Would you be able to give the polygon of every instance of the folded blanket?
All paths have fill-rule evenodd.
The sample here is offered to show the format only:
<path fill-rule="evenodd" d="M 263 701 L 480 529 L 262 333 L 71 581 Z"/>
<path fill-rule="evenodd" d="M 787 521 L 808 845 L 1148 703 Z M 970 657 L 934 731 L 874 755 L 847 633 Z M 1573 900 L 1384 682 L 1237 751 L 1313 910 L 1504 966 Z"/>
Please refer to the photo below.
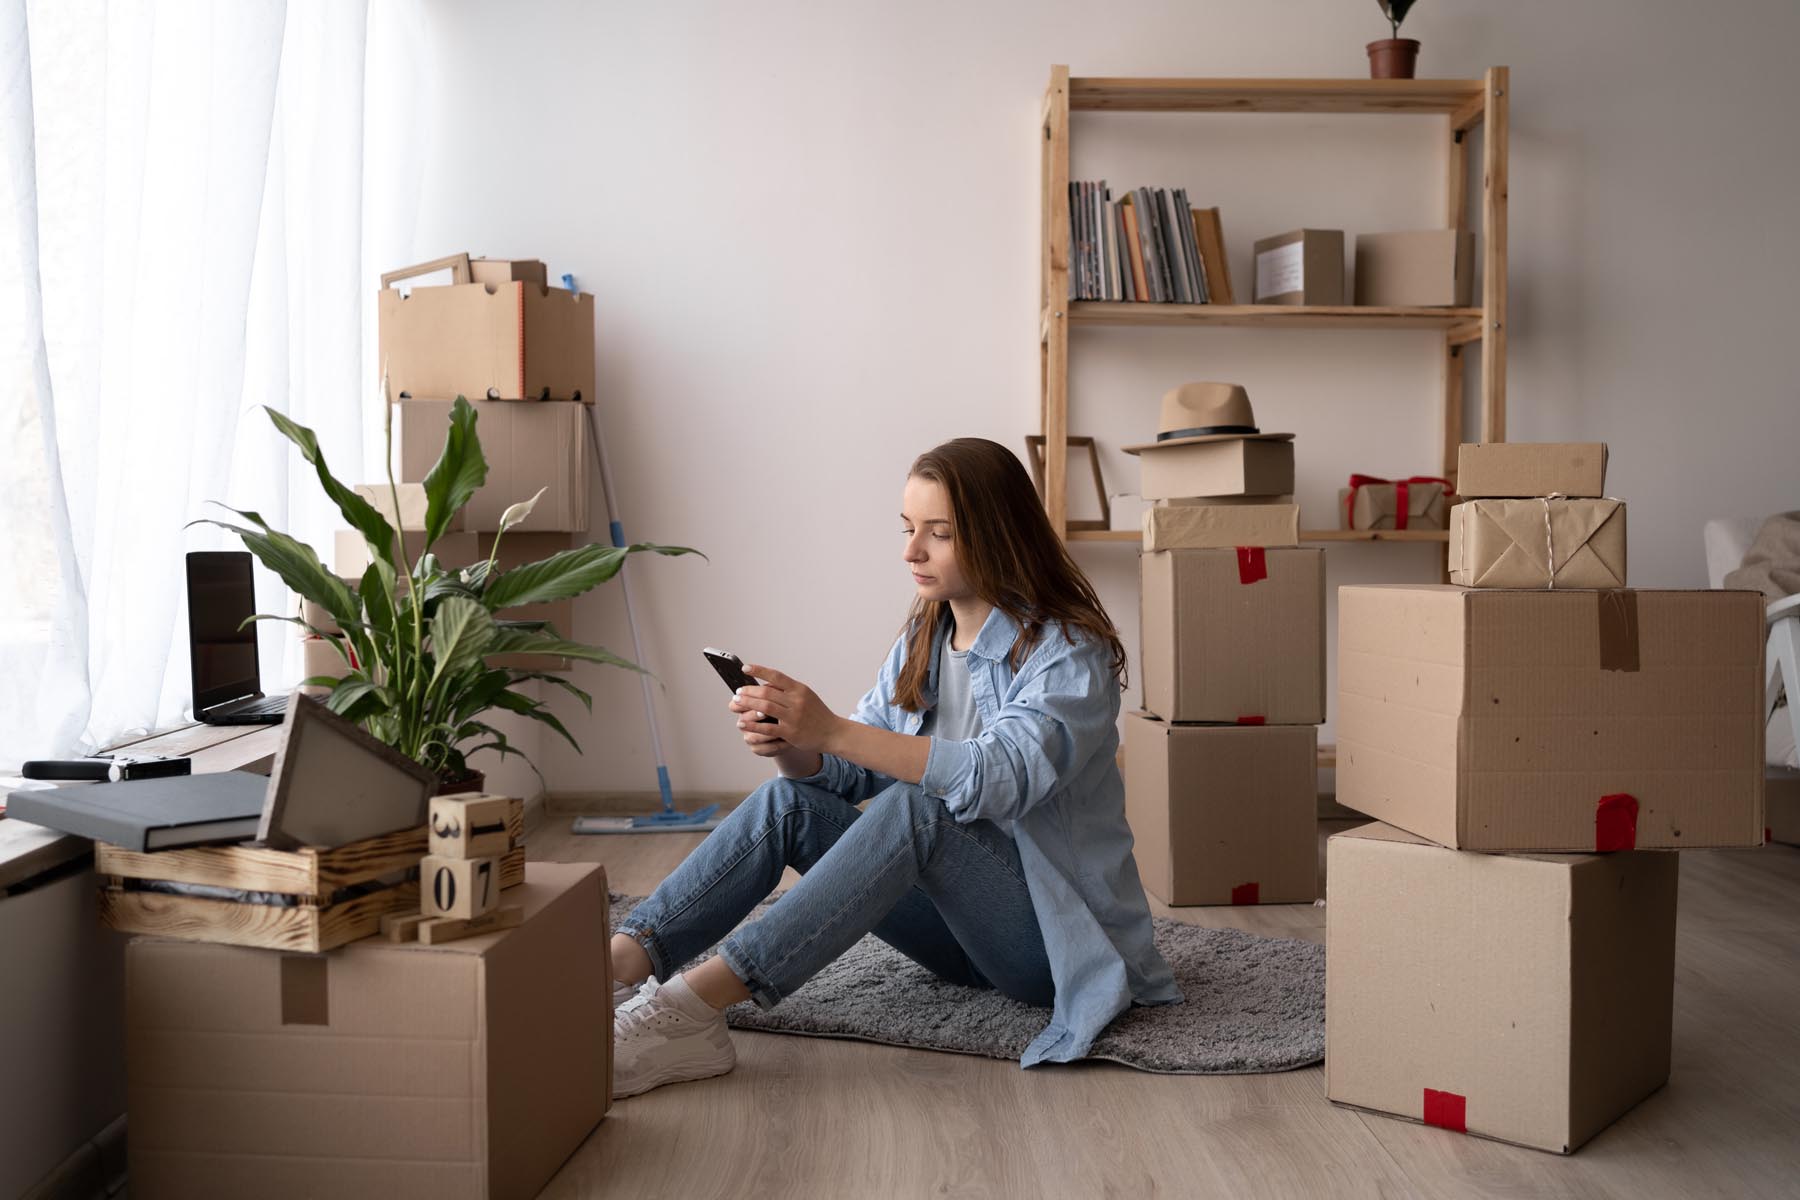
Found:
<path fill-rule="evenodd" d="M 1766 519 L 1754 539 L 1740 567 L 1723 577 L 1726 588 L 1761 590 L 1771 602 L 1800 592 L 1800 511 L 1776 514 Z"/>

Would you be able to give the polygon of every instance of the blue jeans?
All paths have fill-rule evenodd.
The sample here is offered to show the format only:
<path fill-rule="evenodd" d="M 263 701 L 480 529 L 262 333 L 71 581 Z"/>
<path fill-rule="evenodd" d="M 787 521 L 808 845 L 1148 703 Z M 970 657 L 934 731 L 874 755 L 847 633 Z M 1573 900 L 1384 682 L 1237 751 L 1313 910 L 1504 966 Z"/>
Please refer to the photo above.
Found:
<path fill-rule="evenodd" d="M 662 980 L 722 939 L 718 954 L 764 1009 L 775 1005 L 870 932 L 948 982 L 993 989 L 1026 1003 L 1048 1007 L 1055 997 L 1051 971 L 1015 844 L 1009 835 L 989 820 L 957 824 L 941 802 L 911 784 L 896 784 L 873 797 L 863 811 L 823 788 L 776 777 L 755 789 L 620 926 L 646 950 L 655 976 Z M 804 876 L 760 920 L 730 933 L 774 889 L 788 865 Z"/>

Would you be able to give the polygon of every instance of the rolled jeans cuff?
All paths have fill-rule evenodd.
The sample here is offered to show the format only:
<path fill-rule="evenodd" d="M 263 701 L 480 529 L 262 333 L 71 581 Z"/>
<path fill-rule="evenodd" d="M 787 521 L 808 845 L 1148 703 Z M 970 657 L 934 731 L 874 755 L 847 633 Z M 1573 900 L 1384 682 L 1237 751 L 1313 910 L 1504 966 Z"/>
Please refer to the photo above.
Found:
<path fill-rule="evenodd" d="M 717 955 L 750 992 L 750 997 L 758 1007 L 766 1010 L 774 1007 L 782 998 L 782 993 L 769 983 L 734 935 L 718 945 Z"/>
<path fill-rule="evenodd" d="M 667 982 L 667 959 L 660 941 L 654 930 L 639 922 L 633 917 L 623 921 L 615 932 L 632 938 L 643 949 L 651 964 L 651 976 L 662 982 Z"/>

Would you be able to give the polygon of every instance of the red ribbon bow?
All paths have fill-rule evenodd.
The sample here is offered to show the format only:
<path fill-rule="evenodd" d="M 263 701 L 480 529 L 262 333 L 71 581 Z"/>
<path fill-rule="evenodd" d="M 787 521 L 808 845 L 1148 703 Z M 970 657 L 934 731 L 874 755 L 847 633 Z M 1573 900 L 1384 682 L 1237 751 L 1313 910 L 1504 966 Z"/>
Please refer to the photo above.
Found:
<path fill-rule="evenodd" d="M 1403 530 L 1408 527 L 1409 485 L 1415 483 L 1437 483 L 1443 485 L 1446 497 L 1453 495 L 1453 486 L 1449 480 L 1441 477 L 1414 476 L 1401 480 L 1394 480 L 1353 473 L 1349 480 L 1349 492 L 1346 498 L 1345 528 L 1354 528 L 1352 516 L 1357 491 L 1363 486 L 1393 484 L 1396 488 L 1396 499 L 1395 530 Z"/>

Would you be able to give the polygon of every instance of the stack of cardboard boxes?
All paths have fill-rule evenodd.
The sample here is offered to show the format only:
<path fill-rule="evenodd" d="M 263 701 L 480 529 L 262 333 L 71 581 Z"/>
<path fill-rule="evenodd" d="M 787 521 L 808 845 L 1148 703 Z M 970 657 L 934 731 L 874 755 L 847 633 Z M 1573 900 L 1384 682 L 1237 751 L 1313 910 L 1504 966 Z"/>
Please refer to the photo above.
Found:
<path fill-rule="evenodd" d="M 1259 433 L 1241 387 L 1190 383 L 1164 397 L 1163 432 L 1180 434 L 1141 448 L 1145 496 L 1157 500 L 1144 514 L 1141 572 L 1144 711 L 1127 716 L 1124 741 L 1127 812 L 1146 889 L 1170 905 L 1311 902 L 1317 890 L 1316 726 L 1324 719 L 1324 552 L 1297 546 L 1298 510 L 1293 503 L 1293 435 Z"/>
<path fill-rule="evenodd" d="M 1668 1079 L 1678 864 L 1674 849 L 1759 845 L 1763 837 L 1763 598 L 1755 592 L 1626 590 L 1622 503 L 1604 498 L 1604 446 L 1464 446 L 1451 525 L 1451 578 L 1468 585 L 1342 587 L 1339 593 L 1338 801 L 1383 822 L 1333 836 L 1328 853 L 1327 1091 L 1331 1100 L 1552 1151 L 1572 1151 Z"/>
<path fill-rule="evenodd" d="M 405 536 L 424 530 L 425 498 L 422 483 L 443 451 L 454 398 L 464 396 L 476 408 L 478 437 L 487 466 L 486 480 L 433 546 L 433 553 L 449 568 L 472 565 L 490 558 L 503 512 L 544 489 L 523 526 L 500 538 L 497 572 L 585 544 L 594 461 L 584 412 L 595 396 L 593 296 L 548 286 L 541 260 L 472 260 L 473 282 L 380 290 L 379 351 L 394 409 L 399 503 L 387 482 L 357 488 Z M 367 545 L 356 531 L 338 532 L 332 568 L 338 575 L 356 580 L 367 567 Z M 499 612 L 500 619 L 544 620 L 566 637 L 573 636 L 571 599 Z M 345 659 L 329 641 L 309 635 L 307 676 L 341 676 Z M 489 659 L 492 665 L 554 670 L 568 667 L 568 660 L 546 655 L 505 655 Z M 306 619 L 330 635 L 329 619 L 311 609 Z M 406 547 L 410 560 L 422 549 L 416 540 Z"/>

